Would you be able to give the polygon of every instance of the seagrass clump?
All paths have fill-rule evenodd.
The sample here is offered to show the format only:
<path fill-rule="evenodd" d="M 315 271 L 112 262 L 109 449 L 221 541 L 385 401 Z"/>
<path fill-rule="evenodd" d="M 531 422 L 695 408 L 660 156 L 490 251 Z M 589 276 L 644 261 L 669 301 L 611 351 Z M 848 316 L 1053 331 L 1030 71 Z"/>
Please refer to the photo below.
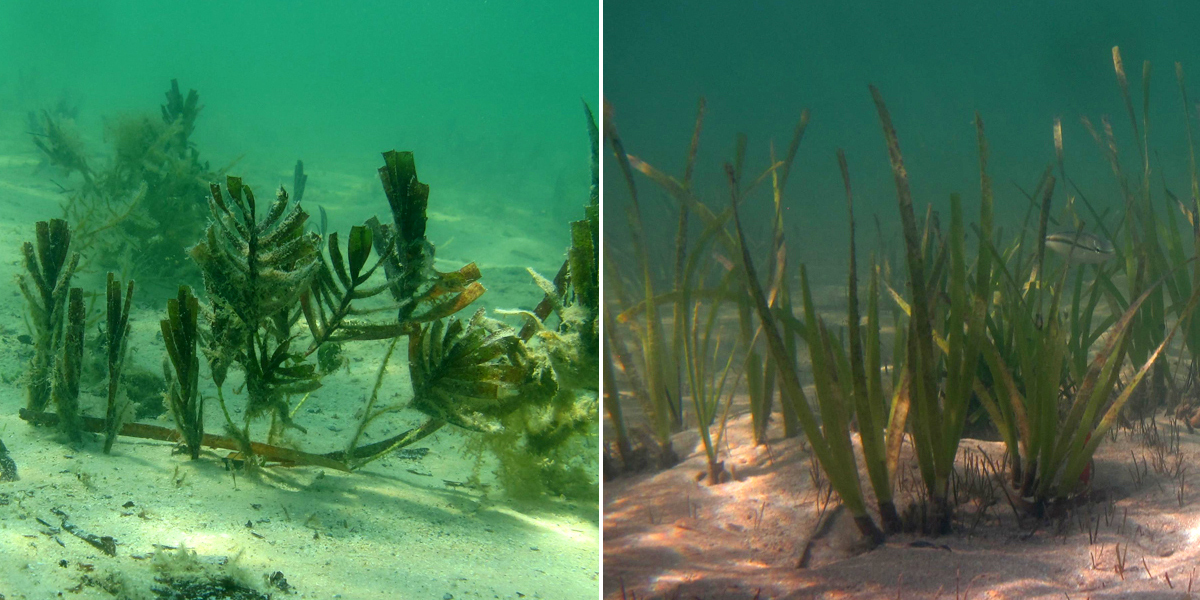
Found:
<path fill-rule="evenodd" d="M 508 427 L 524 432 L 524 450 L 546 459 L 574 436 L 587 434 L 597 421 L 599 381 L 597 365 L 599 361 L 599 231 L 598 180 L 599 142 L 596 121 L 589 107 L 585 104 L 591 147 L 592 184 L 584 218 L 570 223 L 571 244 L 567 251 L 567 258 L 552 282 L 529 268 L 534 281 L 544 293 L 543 300 L 532 313 L 525 313 L 527 321 L 520 334 L 534 360 L 548 362 L 555 376 L 557 391 L 548 401 L 525 404 L 519 414 L 509 419 Z M 550 325 L 546 322 L 551 315 L 557 316 L 557 323 Z"/>
<path fill-rule="evenodd" d="M 35 412 L 43 412 L 50 401 L 55 361 L 61 347 L 66 303 L 71 280 L 79 261 L 79 255 L 71 251 L 71 233 L 66 220 L 54 219 L 49 221 L 39 221 L 36 225 L 36 243 L 24 242 L 22 249 L 26 274 L 19 279 L 19 286 L 27 302 L 34 342 L 34 355 L 30 367 L 26 408 Z"/>
<path fill-rule="evenodd" d="M 124 423 L 128 404 L 118 385 L 126 351 L 133 283 L 124 286 L 110 273 L 107 288 L 107 351 L 110 382 L 106 420 L 81 415 L 78 402 L 85 316 L 82 290 L 65 291 L 79 258 L 65 259 L 70 237 L 65 220 L 39 224 L 39 246 L 25 245 L 29 274 L 21 283 L 37 319 L 44 315 L 52 346 L 45 363 L 46 399 L 20 415 L 30 423 L 60 426 L 78 441 L 83 432 L 105 432 L 107 452 L 118 435 L 181 442 L 194 460 L 204 447 L 237 450 L 246 464 L 310 465 L 351 471 L 424 438 L 448 424 L 468 430 L 526 440 L 511 451 L 555 446 L 595 418 L 595 401 L 590 410 L 563 410 L 560 398 L 575 398 L 562 392 L 551 358 L 509 325 L 485 317 L 483 309 L 467 320 L 452 317 L 485 293 L 474 262 L 452 272 L 433 269 L 433 245 L 424 237 L 429 188 L 417 179 L 412 153 L 388 151 L 380 176 L 394 218 L 385 225 L 376 219 L 352 228 L 345 237 L 305 232 L 307 213 L 281 187 L 273 202 L 259 204 L 252 189 L 235 176 L 208 188 L 209 221 L 201 239 L 187 251 L 203 276 L 207 301 L 202 303 L 186 284 L 168 303 L 160 328 L 165 346 L 166 401 L 175 420 L 175 430 L 146 423 Z M 308 432 L 292 420 L 294 399 L 319 389 L 322 376 L 337 370 L 340 345 L 350 341 L 392 340 L 355 432 L 343 450 L 314 455 L 280 444 L 278 440 L 287 428 Z M 575 333 L 569 307 L 584 306 L 581 331 L 590 332 L 594 345 L 598 295 L 596 280 L 597 209 L 593 200 L 589 218 L 578 223 L 567 274 L 579 273 L 573 282 L 556 285 L 550 303 L 559 309 L 558 333 Z M 384 384 L 388 361 L 402 339 L 407 339 L 413 387 L 412 399 L 382 406 L 392 394 Z M 425 414 L 424 424 L 369 444 L 359 444 L 376 418 L 410 408 Z M 204 398 L 199 392 L 201 355 L 207 360 L 225 422 L 225 436 L 204 432 Z M 186 138 L 198 108 L 193 97 L 183 97 L 174 87 L 162 114 Z M 237 423 L 223 391 L 232 367 L 243 376 L 232 384 L 244 400 Z M 268 443 L 251 440 L 252 425 L 270 418 Z M 306 177 L 298 163 L 294 185 L 302 191 Z M 58 414 L 43 410 L 52 398 Z"/>
<path fill-rule="evenodd" d="M 393 215 L 393 222 L 386 225 L 373 216 L 366 224 L 371 230 L 374 248 L 381 257 L 392 296 L 399 306 L 397 322 L 403 326 L 434 321 L 457 313 L 483 294 L 485 289 L 478 281 L 482 275 L 475 263 L 470 263 L 457 271 L 442 273 L 433 268 L 435 248 L 425 237 L 429 186 L 418 180 L 413 152 L 393 151 L 384 152 L 385 165 L 379 169 L 380 178 Z"/>
<path fill-rule="evenodd" d="M 515 311 L 528 319 L 520 334 L 523 340 L 532 341 L 535 335 L 539 338 L 534 346 L 545 352 L 551 361 L 564 389 L 598 390 L 599 332 L 599 264 L 599 154 L 598 128 L 590 108 L 585 104 L 591 147 L 592 182 L 589 201 L 585 207 L 584 218 L 570 223 L 571 244 L 567 251 L 567 257 L 553 281 L 528 268 L 535 284 L 544 292 L 543 299 L 532 312 Z M 551 326 L 545 322 L 552 316 L 557 317 L 557 323 Z"/>
<path fill-rule="evenodd" d="M 110 271 L 107 278 L 106 290 L 107 308 L 105 333 L 106 337 L 108 384 L 104 452 L 109 453 L 128 414 L 130 406 L 127 396 L 121 395 L 121 377 L 127 349 L 127 340 L 130 329 L 129 322 L 129 313 L 133 299 L 134 282 L 129 280 L 123 297 L 121 291 L 121 284 Z"/>
<path fill-rule="evenodd" d="M 73 229 L 76 248 L 82 252 L 85 265 L 92 261 L 103 266 L 175 283 L 179 278 L 194 279 L 197 274 L 185 251 L 203 232 L 208 183 L 222 175 L 203 160 L 192 138 L 202 107 L 195 89 L 183 95 L 177 81 L 173 80 L 159 111 L 119 115 L 106 121 L 104 136 L 110 147 L 104 159 L 90 155 L 67 121 L 47 111 L 32 133 L 34 143 L 45 163 L 59 168 L 69 177 L 77 173 L 82 180 L 62 187 L 64 216 Z"/>
<path fill-rule="evenodd" d="M 598 390 L 599 328 L 598 243 L 598 211 L 596 206 L 588 205 L 586 218 L 571 223 L 572 244 L 559 275 L 552 281 L 529 268 L 534 281 L 544 293 L 544 301 L 531 313 L 525 313 L 529 320 L 520 337 L 538 342 L 535 346 L 541 348 L 548 355 L 565 388 Z M 557 324 L 552 327 L 546 325 L 545 320 L 552 314 L 557 317 Z"/>
<path fill-rule="evenodd" d="M 81 441 L 83 431 L 79 404 L 80 380 L 83 364 L 84 334 L 86 315 L 82 288 L 70 288 L 61 351 L 61 355 L 57 357 L 51 393 L 57 411 L 59 427 L 71 441 L 77 443 Z"/>
<path fill-rule="evenodd" d="M 211 185 L 210 210 L 214 218 L 207 229 L 204 239 L 189 251 L 202 273 L 211 304 L 210 323 L 211 335 L 205 351 L 217 386 L 223 386 L 230 365 L 236 363 L 244 373 L 247 403 L 242 434 L 247 442 L 250 421 L 269 414 L 278 427 L 292 426 L 288 396 L 309 392 L 321 387 L 312 364 L 303 363 L 301 354 L 292 350 L 294 321 L 298 318 L 300 296 L 310 285 L 319 268 L 316 235 L 303 231 L 308 215 L 281 187 L 261 218 L 253 191 L 232 175 L 226 179 L 226 193 L 216 184 Z"/>
<path fill-rule="evenodd" d="M 558 389 L 553 372 L 529 353 L 515 329 L 486 317 L 481 309 L 468 321 L 457 319 L 436 321 L 414 332 L 409 339 L 409 363 L 414 395 L 410 406 L 432 418 L 473 431 L 494 432 L 503 428 L 503 418 L 525 405 L 547 403 Z"/>
<path fill-rule="evenodd" d="M 164 371 L 168 384 L 167 399 L 178 430 L 192 459 L 198 459 L 204 434 L 203 411 L 204 399 L 198 392 L 199 356 L 197 351 L 198 333 L 197 325 L 200 311 L 198 300 L 188 286 L 180 286 L 177 297 L 168 301 L 168 318 L 159 321 L 168 356 L 164 363 Z"/>

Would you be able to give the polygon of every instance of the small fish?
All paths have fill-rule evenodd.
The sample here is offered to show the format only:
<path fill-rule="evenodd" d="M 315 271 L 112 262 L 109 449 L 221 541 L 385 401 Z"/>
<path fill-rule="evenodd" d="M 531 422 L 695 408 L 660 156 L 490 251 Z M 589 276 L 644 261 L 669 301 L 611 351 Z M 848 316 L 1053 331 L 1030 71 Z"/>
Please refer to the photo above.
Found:
<path fill-rule="evenodd" d="M 1048 235 L 1045 241 L 1046 247 L 1068 258 L 1071 262 L 1079 264 L 1101 264 L 1115 256 L 1115 249 L 1110 241 L 1090 233 L 1070 231 Z"/>

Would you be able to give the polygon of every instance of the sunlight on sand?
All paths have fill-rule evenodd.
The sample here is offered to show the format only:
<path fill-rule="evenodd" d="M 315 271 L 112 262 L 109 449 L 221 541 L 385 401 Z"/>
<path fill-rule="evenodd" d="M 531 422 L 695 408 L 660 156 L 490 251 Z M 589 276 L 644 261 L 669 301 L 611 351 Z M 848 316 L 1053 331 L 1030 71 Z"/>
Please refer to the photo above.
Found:
<path fill-rule="evenodd" d="M 1193 544 L 1200 541 L 1200 521 L 1196 521 L 1187 531 L 1187 535 L 1188 543 Z"/>
<path fill-rule="evenodd" d="M 522 513 L 507 507 L 497 506 L 489 509 L 493 512 L 505 515 L 514 519 L 536 527 L 540 530 L 560 536 L 573 542 L 584 543 L 594 543 L 596 537 L 594 531 L 590 534 L 586 531 L 575 530 L 565 524 Z"/>
<path fill-rule="evenodd" d="M 200 555 L 222 555 L 228 552 L 233 541 L 233 536 L 228 533 L 213 534 L 209 533 L 190 533 L 180 532 L 177 547 L 184 547 L 195 552 Z"/>

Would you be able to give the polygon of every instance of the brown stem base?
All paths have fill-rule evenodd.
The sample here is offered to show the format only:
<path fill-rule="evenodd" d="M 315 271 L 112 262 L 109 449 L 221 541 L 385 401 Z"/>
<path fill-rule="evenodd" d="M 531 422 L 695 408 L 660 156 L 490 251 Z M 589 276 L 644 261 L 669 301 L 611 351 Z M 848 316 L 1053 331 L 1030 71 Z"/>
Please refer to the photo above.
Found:
<path fill-rule="evenodd" d="M 725 470 L 723 461 L 718 461 L 714 462 L 710 462 L 708 466 L 707 485 L 714 486 L 724 483 L 730 480 L 730 474 Z"/>
<path fill-rule="evenodd" d="M 870 548 L 877 547 L 885 541 L 885 536 L 883 532 L 869 515 L 863 515 L 859 516 L 854 516 L 854 522 L 864 537 Z"/>
<path fill-rule="evenodd" d="M 903 522 L 899 514 L 893 501 L 888 501 L 884 502 L 880 502 L 878 506 L 880 514 L 882 529 L 886 534 L 893 534 L 901 532 L 903 528 Z"/>
<path fill-rule="evenodd" d="M 929 529 L 926 533 L 933 535 L 945 535 L 951 533 L 952 529 L 952 521 L 953 511 L 947 498 L 942 497 L 932 499 L 929 505 L 930 512 L 929 519 L 927 524 Z"/>

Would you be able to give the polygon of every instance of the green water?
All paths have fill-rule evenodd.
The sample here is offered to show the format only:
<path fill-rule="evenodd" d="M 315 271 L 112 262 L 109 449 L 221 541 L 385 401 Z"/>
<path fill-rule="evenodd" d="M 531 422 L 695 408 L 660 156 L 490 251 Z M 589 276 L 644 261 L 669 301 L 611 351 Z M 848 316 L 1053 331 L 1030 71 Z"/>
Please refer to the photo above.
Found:
<path fill-rule="evenodd" d="M 1066 171 L 1100 210 L 1122 202 L 1107 161 L 1080 120 L 1085 115 L 1102 131 L 1101 117 L 1109 117 L 1126 166 L 1138 164 L 1133 132 L 1114 75 L 1111 48 L 1120 45 L 1139 121 L 1142 117 L 1142 63 L 1150 60 L 1150 135 L 1156 183 L 1161 175 L 1176 194 L 1188 189 L 1187 148 L 1174 62 L 1180 61 L 1194 83 L 1200 75 L 1200 55 L 1193 33 L 1200 11 L 1190 2 L 1105 2 L 902 3 L 878 2 L 712 4 L 703 8 L 680 3 L 607 2 L 605 8 L 605 96 L 613 106 L 628 150 L 675 175 L 681 173 L 698 97 L 706 96 L 709 110 L 696 171 L 698 193 L 710 204 L 725 206 L 729 199 L 721 165 L 732 158 L 736 132 L 748 134 L 747 172 L 757 174 L 767 166 L 770 142 L 782 156 L 802 108 L 811 109 L 811 123 L 799 152 L 786 203 L 792 251 L 816 262 L 833 248 L 844 255 L 845 209 L 834 149 L 845 149 L 861 219 L 874 239 L 872 214 L 881 217 L 888 237 L 895 233 L 895 191 L 877 115 L 867 87 L 871 82 L 881 90 L 895 122 L 917 205 L 930 203 L 946 217 L 950 192 L 963 193 L 966 207 L 978 206 L 978 164 L 973 117 L 978 110 L 988 130 L 998 219 L 1011 230 L 1029 204 L 1021 190 L 1032 192 L 1043 169 L 1055 159 L 1051 130 L 1055 116 L 1063 119 Z M 766 194 L 746 206 L 751 235 L 764 235 L 769 225 Z M 609 186 L 607 215 L 620 215 L 625 205 L 623 187 Z M 651 201 L 648 216 L 656 226 L 674 223 L 670 213 Z M 611 219 L 615 236 L 625 220 Z M 609 163 L 606 181 L 617 181 Z"/>
<path fill-rule="evenodd" d="M 194 141 L 215 167 L 241 157 L 233 171 L 267 187 L 289 180 L 293 162 L 303 158 L 308 169 L 371 176 L 383 149 L 415 150 L 424 179 L 438 189 L 466 189 L 503 218 L 505 208 L 520 207 L 572 218 L 579 190 L 587 187 L 587 139 L 580 99 L 595 105 L 598 97 L 596 6 L 548 2 L 521 3 L 520 7 L 501 2 L 227 2 L 183 3 L 70 1 L 57 3 L 9 2 L 0 7 L 0 53 L 6 65 L 0 77 L 0 109 L 11 119 L 64 100 L 79 108 L 78 125 L 99 145 L 103 119 L 128 111 L 156 111 L 171 78 L 200 93 L 204 109 Z M 337 224 L 357 221 L 365 209 L 338 216 Z M 313 177 L 312 186 L 332 185 Z"/>

